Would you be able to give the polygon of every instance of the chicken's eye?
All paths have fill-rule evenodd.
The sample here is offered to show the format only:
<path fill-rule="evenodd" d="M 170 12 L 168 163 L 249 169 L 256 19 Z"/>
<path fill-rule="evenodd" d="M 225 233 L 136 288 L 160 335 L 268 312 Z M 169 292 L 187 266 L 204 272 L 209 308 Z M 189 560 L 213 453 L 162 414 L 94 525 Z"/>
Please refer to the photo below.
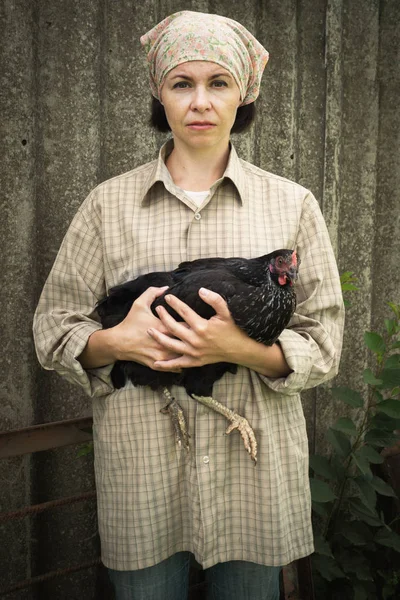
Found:
<path fill-rule="evenodd" d="M 282 266 L 283 262 L 283 258 L 282 257 L 278 257 L 276 260 L 276 264 L 279 266 Z"/>

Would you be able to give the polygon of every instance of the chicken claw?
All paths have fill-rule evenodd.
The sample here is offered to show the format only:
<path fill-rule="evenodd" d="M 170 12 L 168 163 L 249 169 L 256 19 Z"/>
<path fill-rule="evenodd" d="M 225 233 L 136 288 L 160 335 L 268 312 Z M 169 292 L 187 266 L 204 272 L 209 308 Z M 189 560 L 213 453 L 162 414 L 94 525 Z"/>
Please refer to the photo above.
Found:
<path fill-rule="evenodd" d="M 190 448 L 189 441 L 190 436 L 188 432 L 186 419 L 183 411 L 181 407 L 174 397 L 170 393 L 168 389 L 164 387 L 163 394 L 168 400 L 168 404 L 160 410 L 161 413 L 170 415 L 173 424 L 176 442 L 179 448 L 184 447 L 188 452 Z"/>
<path fill-rule="evenodd" d="M 194 394 L 191 394 L 194 399 L 204 405 L 221 414 L 227 418 L 231 423 L 226 431 L 226 435 L 235 429 L 238 430 L 243 440 L 245 447 L 255 464 L 257 463 L 257 441 L 253 430 L 249 423 L 245 418 L 231 410 L 211 397 L 202 396 L 198 396 Z"/>
<path fill-rule="evenodd" d="M 237 429 L 242 437 L 245 447 L 255 464 L 257 463 L 257 443 L 256 438 L 254 432 L 246 418 L 242 417 L 236 414 L 226 431 L 226 435 L 230 434 L 233 430 Z"/>

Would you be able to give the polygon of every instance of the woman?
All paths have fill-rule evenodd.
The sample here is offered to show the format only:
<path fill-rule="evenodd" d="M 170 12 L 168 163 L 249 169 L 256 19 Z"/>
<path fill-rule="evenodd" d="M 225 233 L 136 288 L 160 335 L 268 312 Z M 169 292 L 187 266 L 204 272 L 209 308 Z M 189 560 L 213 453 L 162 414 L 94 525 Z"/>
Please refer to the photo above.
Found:
<path fill-rule="evenodd" d="M 118 598 L 180 600 L 187 597 L 189 561 L 192 553 L 205 570 L 210 598 L 250 600 L 279 598 L 279 567 L 312 552 L 307 437 L 299 392 L 336 375 L 341 350 L 343 310 L 339 278 L 327 230 L 316 200 L 307 189 L 240 160 L 230 142 L 230 131 L 240 130 L 252 115 L 268 53 L 242 25 L 225 17 L 185 11 L 172 15 L 150 30 L 141 40 L 148 53 L 153 100 L 153 122 L 159 129 L 171 128 L 173 139 L 163 146 L 157 160 L 101 184 L 89 195 L 73 220 L 39 301 L 34 326 L 37 351 L 42 365 L 81 385 L 93 398 L 96 482 L 103 563 L 109 568 Z M 151 302 L 165 289 L 150 288 L 134 304 L 125 320 L 113 329 L 102 330 L 95 312 L 95 304 L 112 287 L 148 271 L 170 270 L 184 260 L 215 256 L 258 256 L 279 248 L 296 248 L 302 260 L 297 291 L 298 311 L 276 344 L 269 348 L 249 338 L 234 323 L 223 299 L 209 290 L 201 290 L 202 298 L 214 308 L 217 315 L 207 322 L 171 295 L 168 302 L 184 319 L 187 325 L 176 322 L 161 308 L 158 320 L 150 311 Z M 255 469 L 243 450 L 240 436 L 221 436 L 222 418 L 193 402 L 180 387 L 173 392 L 185 412 L 192 437 L 190 454 L 177 450 L 170 420 L 160 413 L 160 399 L 152 390 L 126 385 L 122 390 L 113 390 L 109 374 L 115 360 L 134 360 L 155 369 L 169 371 L 221 361 L 239 364 L 238 375 L 227 374 L 214 387 L 215 398 L 229 399 L 229 407 L 246 416 L 257 432 L 259 462 Z"/>

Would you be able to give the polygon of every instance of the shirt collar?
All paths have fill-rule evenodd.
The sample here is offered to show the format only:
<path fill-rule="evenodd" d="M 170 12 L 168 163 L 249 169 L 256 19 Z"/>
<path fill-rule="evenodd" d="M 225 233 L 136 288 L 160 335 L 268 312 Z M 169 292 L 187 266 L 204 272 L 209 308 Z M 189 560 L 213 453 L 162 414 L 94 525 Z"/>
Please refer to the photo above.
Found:
<path fill-rule="evenodd" d="M 147 179 L 143 187 L 143 191 L 141 203 L 143 205 L 149 202 L 150 198 L 149 190 L 158 182 L 162 182 L 168 191 L 175 195 L 179 189 L 174 183 L 165 163 L 166 159 L 173 149 L 173 140 L 169 139 L 160 149 L 158 159 L 152 163 L 152 167 L 150 171 Z M 222 178 L 218 180 L 210 187 L 213 192 L 223 181 L 227 179 L 231 180 L 238 192 L 239 198 L 242 204 L 247 203 L 247 190 L 245 174 L 240 160 L 232 143 L 230 143 L 231 149 L 227 166 Z"/>

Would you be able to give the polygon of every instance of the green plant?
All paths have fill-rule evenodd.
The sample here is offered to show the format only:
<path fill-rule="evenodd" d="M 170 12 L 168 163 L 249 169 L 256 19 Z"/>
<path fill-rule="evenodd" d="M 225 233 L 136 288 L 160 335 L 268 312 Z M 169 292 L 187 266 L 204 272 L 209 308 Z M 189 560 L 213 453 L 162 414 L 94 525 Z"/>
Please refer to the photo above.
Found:
<path fill-rule="evenodd" d="M 343 292 L 353 291 L 357 291 L 359 289 L 356 285 L 357 279 L 353 272 L 347 271 L 342 273 L 340 277 L 341 284 L 341 288 Z M 351 306 L 349 300 L 344 296 L 344 303 L 346 307 Z"/>
<path fill-rule="evenodd" d="M 81 446 L 77 452 L 76 456 L 79 457 L 85 456 L 89 454 L 93 454 L 94 449 L 93 446 L 93 441 L 89 441 Z"/>
<path fill-rule="evenodd" d="M 328 430 L 326 436 L 333 450 L 330 457 L 315 455 L 310 457 L 310 465 L 313 475 L 310 479 L 314 516 L 315 553 L 312 557 L 313 569 L 318 598 L 366 600 L 399 598 L 400 564 L 400 537 L 392 528 L 399 517 L 390 521 L 384 506 L 384 497 L 391 499 L 397 497 L 392 487 L 377 475 L 377 466 L 384 462 L 381 450 L 399 441 L 400 417 L 400 305 L 389 303 L 393 318 L 385 319 L 385 332 L 381 335 L 375 332 L 365 332 L 364 341 L 374 358 L 374 367 L 363 370 L 363 376 L 366 392 L 362 393 L 347 387 L 335 387 L 331 390 L 334 398 L 357 410 L 357 422 L 348 417 L 340 417 Z M 347 283 L 354 285 L 354 279 Z"/>

